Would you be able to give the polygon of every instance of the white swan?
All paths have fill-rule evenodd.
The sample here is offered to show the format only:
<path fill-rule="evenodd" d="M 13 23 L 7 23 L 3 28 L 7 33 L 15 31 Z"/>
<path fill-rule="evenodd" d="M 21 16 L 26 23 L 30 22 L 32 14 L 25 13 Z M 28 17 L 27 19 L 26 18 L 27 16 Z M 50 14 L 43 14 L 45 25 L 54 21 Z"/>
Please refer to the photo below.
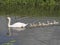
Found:
<path fill-rule="evenodd" d="M 33 27 L 33 24 L 30 23 L 30 27 Z"/>
<path fill-rule="evenodd" d="M 47 20 L 48 25 L 53 25 L 53 23 L 48 21 Z"/>
<path fill-rule="evenodd" d="M 48 22 L 47 20 L 48 26 L 50 24 L 49 20 Z"/>
<path fill-rule="evenodd" d="M 54 20 L 54 23 L 52 24 L 58 24 L 60 23 Z"/>
<path fill-rule="evenodd" d="M 40 24 L 37 25 L 41 26 L 42 25 L 41 22 L 37 22 Z"/>
<path fill-rule="evenodd" d="M 11 25 L 10 26 L 11 21 L 11 18 L 9 17 L 7 17 L 8 21 L 8 27 L 21 27 L 19 28 L 23 27 L 23 28 L 27 26 L 28 24 L 23 23 L 19 22 L 15 23 Z"/>
<path fill-rule="evenodd" d="M 42 26 L 48 26 L 48 24 L 42 23 Z"/>

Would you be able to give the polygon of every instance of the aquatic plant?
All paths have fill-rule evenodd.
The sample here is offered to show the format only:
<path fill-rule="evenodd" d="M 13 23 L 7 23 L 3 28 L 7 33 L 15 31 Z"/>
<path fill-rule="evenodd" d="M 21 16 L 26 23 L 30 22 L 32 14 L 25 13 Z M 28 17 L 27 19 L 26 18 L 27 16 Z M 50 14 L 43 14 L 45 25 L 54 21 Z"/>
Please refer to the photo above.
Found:
<path fill-rule="evenodd" d="M 57 17 L 55 16 L 59 17 L 60 15 L 60 1 L 58 0 L 0 0 L 0 15 L 6 15 L 4 16 L 8 15 L 12 15 L 16 16 L 14 15 L 21 16 L 28 16 L 35 17 L 33 16 L 37 17 L 41 17 L 44 16 L 42 17 L 47 16 L 51 16 L 55 17 L 53 16 Z"/>
<path fill-rule="evenodd" d="M 13 44 L 17 41 L 15 40 L 10 40 L 9 42 L 1 44 L 4 45 L 15 45 Z"/>

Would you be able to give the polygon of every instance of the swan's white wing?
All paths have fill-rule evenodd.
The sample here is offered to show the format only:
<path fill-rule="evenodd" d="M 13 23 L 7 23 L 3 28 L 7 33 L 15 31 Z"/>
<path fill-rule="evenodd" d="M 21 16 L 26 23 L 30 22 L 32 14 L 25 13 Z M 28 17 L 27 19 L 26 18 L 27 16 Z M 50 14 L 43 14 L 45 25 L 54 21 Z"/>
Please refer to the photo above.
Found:
<path fill-rule="evenodd" d="M 16 24 L 15 22 L 12 26 L 11 24 L 11 27 L 24 27 L 28 24 L 18 22 Z"/>

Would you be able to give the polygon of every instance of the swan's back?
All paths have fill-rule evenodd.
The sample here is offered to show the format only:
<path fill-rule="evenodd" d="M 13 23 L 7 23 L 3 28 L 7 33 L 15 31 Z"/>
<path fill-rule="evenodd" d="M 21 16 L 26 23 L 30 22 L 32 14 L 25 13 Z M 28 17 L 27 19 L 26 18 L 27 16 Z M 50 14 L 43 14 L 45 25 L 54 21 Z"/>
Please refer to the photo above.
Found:
<path fill-rule="evenodd" d="M 16 22 L 18 23 L 14 23 L 14 24 L 10 26 L 13 27 L 23 27 L 27 26 L 27 24 L 19 22 Z"/>

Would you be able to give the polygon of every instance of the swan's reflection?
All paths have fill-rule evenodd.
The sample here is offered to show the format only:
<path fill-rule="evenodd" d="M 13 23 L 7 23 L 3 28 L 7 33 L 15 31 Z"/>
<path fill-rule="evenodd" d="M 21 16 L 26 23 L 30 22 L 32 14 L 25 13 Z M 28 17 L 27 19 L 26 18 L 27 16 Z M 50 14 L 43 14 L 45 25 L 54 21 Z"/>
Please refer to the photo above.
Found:
<path fill-rule="evenodd" d="M 10 29 L 12 29 L 18 31 L 22 31 L 26 29 L 27 28 L 24 28 L 14 27 Z"/>
<path fill-rule="evenodd" d="M 9 29 L 8 27 L 8 31 L 7 35 L 11 36 L 12 34 L 11 30 L 12 30 L 15 31 L 13 30 L 18 31 L 23 31 L 27 28 L 23 28 L 15 27 L 10 27 Z"/>

